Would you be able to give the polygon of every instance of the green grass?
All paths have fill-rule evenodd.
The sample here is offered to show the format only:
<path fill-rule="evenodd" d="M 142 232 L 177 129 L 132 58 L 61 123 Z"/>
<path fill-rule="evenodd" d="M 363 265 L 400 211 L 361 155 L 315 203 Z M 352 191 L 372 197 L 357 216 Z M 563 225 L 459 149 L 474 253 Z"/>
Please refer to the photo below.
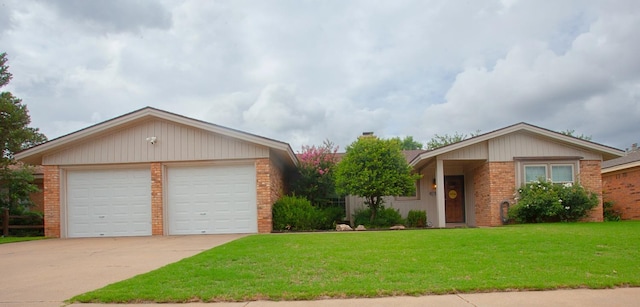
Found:
<path fill-rule="evenodd" d="M 296 300 L 335 297 L 369 297 L 399 295 L 410 295 L 568 288 L 606 288 L 620 286 L 640 286 L 640 222 L 621 222 L 617 223 L 592 223 L 520 225 L 496 228 L 419 230 L 401 231 L 256 235 L 243 238 L 151 272 L 75 297 L 70 301 L 89 302 L 157 302 L 277 300 Z"/>
<path fill-rule="evenodd" d="M 17 242 L 28 241 L 44 239 L 46 237 L 39 236 L 37 237 L 0 237 L 0 244 L 11 243 Z"/>

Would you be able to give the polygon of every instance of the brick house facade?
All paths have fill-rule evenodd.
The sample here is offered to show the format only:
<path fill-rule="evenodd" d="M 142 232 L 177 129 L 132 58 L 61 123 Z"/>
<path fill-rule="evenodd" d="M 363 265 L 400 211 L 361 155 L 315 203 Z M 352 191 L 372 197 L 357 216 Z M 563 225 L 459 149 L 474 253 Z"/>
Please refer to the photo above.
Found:
<path fill-rule="evenodd" d="M 410 210 L 422 210 L 427 212 L 427 223 L 433 227 L 466 226 L 477 227 L 502 225 L 508 208 L 516 203 L 515 194 L 517 189 L 529 180 L 536 180 L 540 175 L 546 178 L 557 177 L 557 172 L 561 171 L 563 182 L 574 182 L 582 184 L 586 189 L 599 195 L 600 201 L 599 205 L 589 213 L 588 221 L 602 221 L 602 180 L 600 176 L 601 161 L 608 161 L 624 154 L 620 150 L 592 142 L 576 138 L 525 123 L 520 123 L 439 148 L 413 155 L 409 161 L 415 172 L 422 175 L 416 197 L 411 198 L 385 197 L 385 205 L 396 209 L 405 217 Z M 352 197 L 347 199 L 348 212 L 353 212 L 363 205 L 361 200 Z M 462 181 L 462 187 L 457 186 L 453 179 Z M 531 178 L 532 171 L 537 171 L 536 176 Z"/>
<path fill-rule="evenodd" d="M 623 220 L 640 220 L 640 151 L 636 145 L 623 157 L 608 161 L 603 164 L 602 172 L 603 196 L 604 201 L 613 203 L 613 210 L 618 213 Z"/>

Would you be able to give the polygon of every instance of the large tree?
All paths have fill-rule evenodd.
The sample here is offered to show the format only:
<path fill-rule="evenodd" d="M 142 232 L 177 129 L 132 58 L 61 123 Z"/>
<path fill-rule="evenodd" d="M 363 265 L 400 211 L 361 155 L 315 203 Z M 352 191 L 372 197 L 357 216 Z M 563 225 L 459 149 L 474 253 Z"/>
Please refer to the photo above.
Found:
<path fill-rule="evenodd" d="M 462 141 L 470 137 L 474 137 L 480 134 L 480 130 L 477 131 L 468 135 L 467 134 L 463 134 L 456 132 L 452 135 L 447 134 L 441 135 L 436 134 L 427 144 L 427 149 L 432 150 L 455 143 Z"/>
<path fill-rule="evenodd" d="M 423 144 L 419 142 L 414 140 L 412 136 L 407 136 L 402 139 L 398 137 L 393 138 L 393 140 L 395 140 L 400 143 L 401 149 L 404 150 L 419 150 L 423 148 Z"/>
<path fill-rule="evenodd" d="M 339 193 L 354 195 L 365 198 L 365 203 L 371 210 L 370 222 L 374 221 L 379 208 L 383 205 L 383 196 L 406 195 L 415 192 L 415 181 L 421 177 L 412 173 L 412 169 L 407 163 L 401 151 L 401 147 L 397 140 L 384 140 L 372 136 L 366 137 L 362 136 L 346 148 L 346 154 L 338 164 L 336 170 L 336 188 Z"/>
<path fill-rule="evenodd" d="M 0 144 L 1 148 L 0 163 L 0 207 L 10 208 L 13 212 L 22 206 L 30 204 L 28 197 L 30 193 L 38 190 L 31 182 L 33 181 L 32 171 L 28 167 L 18 164 L 13 158 L 14 154 L 19 151 L 46 141 L 46 137 L 35 128 L 29 127 L 30 119 L 26 105 L 22 104 L 21 99 L 14 97 L 12 93 L 8 92 L 0 92 Z M 0 89 L 8 84 L 12 77 L 8 69 L 6 53 L 0 53 Z"/>

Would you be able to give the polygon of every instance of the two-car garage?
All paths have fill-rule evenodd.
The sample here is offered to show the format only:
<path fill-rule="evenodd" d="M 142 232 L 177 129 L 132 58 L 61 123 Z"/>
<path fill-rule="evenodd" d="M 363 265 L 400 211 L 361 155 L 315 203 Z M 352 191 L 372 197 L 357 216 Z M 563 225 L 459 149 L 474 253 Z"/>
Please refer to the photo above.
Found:
<path fill-rule="evenodd" d="M 289 144 L 157 109 L 147 107 L 86 128 L 17 153 L 14 158 L 24 163 L 43 166 L 45 237 L 104 237 L 244 233 L 267 233 L 272 231 L 271 207 L 285 191 L 285 176 L 295 170 L 298 161 Z"/>
<path fill-rule="evenodd" d="M 255 180 L 255 166 L 251 164 L 231 165 L 167 166 L 165 180 L 166 234 L 173 235 L 236 233 L 257 233 L 257 216 Z M 73 169 L 66 171 L 67 203 L 66 226 L 66 237 L 85 237 L 144 236 L 152 234 L 151 201 L 151 170 L 147 168 L 128 168 L 77 170 Z"/>

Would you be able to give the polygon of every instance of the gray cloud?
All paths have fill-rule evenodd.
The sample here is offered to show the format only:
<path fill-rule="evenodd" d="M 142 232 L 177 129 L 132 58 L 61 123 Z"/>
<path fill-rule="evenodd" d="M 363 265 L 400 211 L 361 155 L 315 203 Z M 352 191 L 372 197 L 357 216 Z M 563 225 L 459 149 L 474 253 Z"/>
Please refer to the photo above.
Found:
<path fill-rule="evenodd" d="M 123 32 L 127 31 L 138 32 L 145 28 L 168 29 L 171 25 L 171 15 L 168 11 L 164 9 L 160 3 L 155 1 L 135 0 L 86 1 L 82 0 L 68 0 L 64 1 L 46 1 L 42 2 L 52 7 L 64 18 L 70 18 L 76 20 L 82 25 L 88 28 L 109 32 Z"/>
<path fill-rule="evenodd" d="M 631 0 L 614 2 L 573 0 L 550 2 L 528 1 L 398 1 L 374 3 L 356 0 L 312 2 L 262 1 L 165 1 L 67 2 L 9 1 L 9 10 L 0 12 L 0 23 L 9 19 L 11 29 L 0 34 L 0 46 L 6 46 L 14 79 L 9 89 L 27 102 L 34 123 L 51 138 L 148 105 L 291 143 L 295 150 L 305 144 L 319 144 L 327 138 L 344 147 L 365 130 L 384 137 L 411 135 L 425 143 L 436 133 L 488 131 L 522 121 L 557 130 L 574 129 L 608 145 L 623 147 L 638 141 L 634 124 L 639 115 L 640 79 L 640 44 L 634 34 L 639 25 L 640 2 Z"/>

